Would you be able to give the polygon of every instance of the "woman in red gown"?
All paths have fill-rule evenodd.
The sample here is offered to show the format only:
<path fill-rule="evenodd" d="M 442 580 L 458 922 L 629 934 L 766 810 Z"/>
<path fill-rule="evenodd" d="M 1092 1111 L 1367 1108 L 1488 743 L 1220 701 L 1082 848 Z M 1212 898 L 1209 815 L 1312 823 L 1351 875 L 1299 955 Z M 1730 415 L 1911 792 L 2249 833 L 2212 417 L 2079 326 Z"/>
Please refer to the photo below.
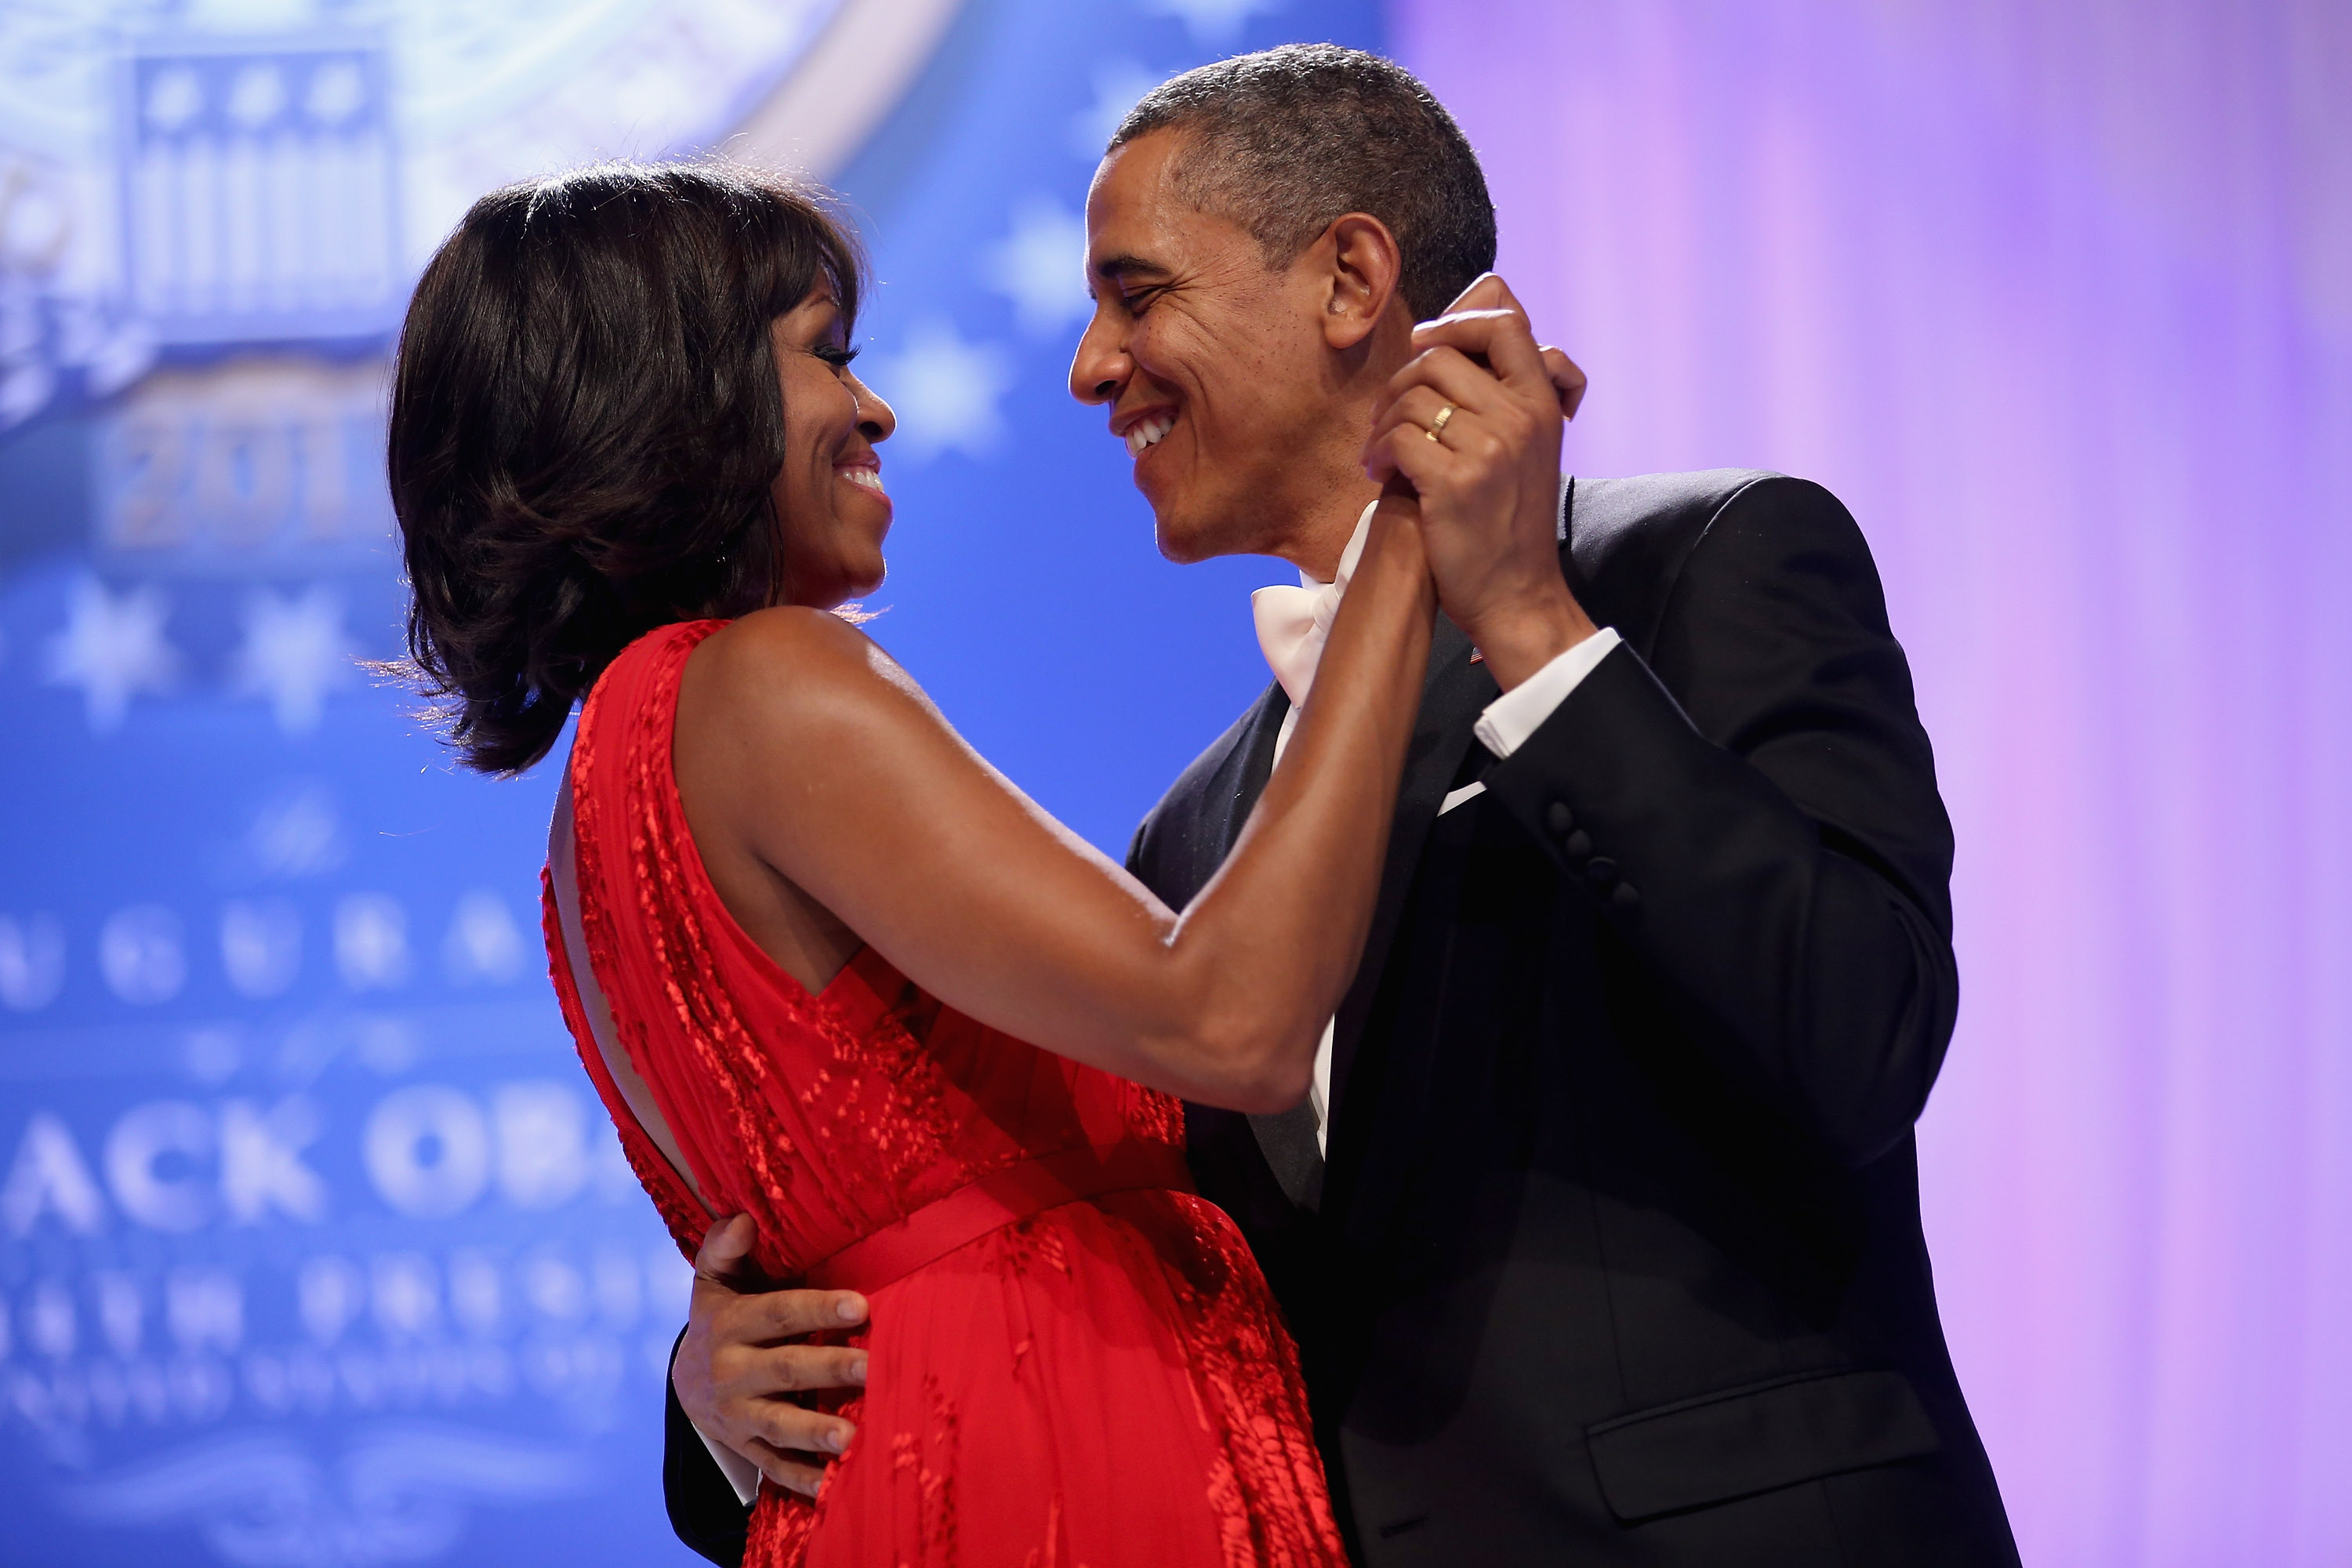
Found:
<path fill-rule="evenodd" d="M 543 757 L 584 695 L 550 847 L 549 952 L 564 1014 L 639 1176 L 689 1256 L 718 1215 L 751 1215 L 766 1276 L 864 1293 L 871 1381 L 823 1419 L 840 1453 L 812 1498 L 763 1485 L 746 1562 L 756 1564 L 1342 1564 L 1292 1345 L 1255 1263 L 1228 1218 L 1189 1191 L 1178 1095 L 1256 1111 L 1294 1104 L 1361 946 L 1424 659 L 1433 603 L 1412 504 L 1382 502 L 1294 740 L 1224 872 L 1180 914 L 1049 819 L 968 750 L 885 654 L 832 608 L 879 584 L 889 510 L 876 454 L 893 416 L 847 369 L 857 257 L 818 205 L 791 187 L 712 169 L 603 167 L 486 196 L 430 264 L 409 310 L 395 383 L 390 471 L 414 594 L 410 645 L 469 763 L 513 773 Z"/>

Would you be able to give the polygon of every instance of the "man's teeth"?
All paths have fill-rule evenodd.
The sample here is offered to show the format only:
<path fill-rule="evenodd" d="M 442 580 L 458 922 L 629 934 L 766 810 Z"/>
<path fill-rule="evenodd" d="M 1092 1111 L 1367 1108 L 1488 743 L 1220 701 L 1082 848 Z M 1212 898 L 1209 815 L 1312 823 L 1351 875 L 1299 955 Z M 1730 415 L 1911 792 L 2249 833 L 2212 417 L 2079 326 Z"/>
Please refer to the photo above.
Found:
<path fill-rule="evenodd" d="M 843 468 L 837 471 L 849 481 L 877 492 L 883 492 L 884 489 L 878 470 L 858 467 Z"/>
<path fill-rule="evenodd" d="M 1173 426 L 1174 416 L 1164 416 L 1145 420 L 1131 427 L 1125 438 L 1131 456 L 1139 457 L 1143 451 L 1164 437 Z"/>

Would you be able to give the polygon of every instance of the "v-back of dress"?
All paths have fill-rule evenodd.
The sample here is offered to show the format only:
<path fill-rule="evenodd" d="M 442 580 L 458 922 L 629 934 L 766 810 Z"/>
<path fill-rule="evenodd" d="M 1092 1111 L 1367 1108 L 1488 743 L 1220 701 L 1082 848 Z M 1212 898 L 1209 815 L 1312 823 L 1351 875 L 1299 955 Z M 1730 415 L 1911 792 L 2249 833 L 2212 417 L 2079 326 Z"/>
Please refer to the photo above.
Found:
<path fill-rule="evenodd" d="M 985 1027 L 929 998 L 869 947 L 813 995 L 751 940 L 721 903 L 688 832 L 671 763 L 678 684 L 688 655 L 720 622 L 666 626 L 632 645 L 601 678 L 583 710 L 570 765 L 579 930 L 620 1047 L 649 1092 L 708 1208 L 634 1118 L 604 1060 L 572 975 L 551 889 L 545 908 L 551 964 L 569 1024 L 641 1180 L 689 1257 L 713 1215 L 748 1211 L 758 1223 L 757 1265 L 772 1279 L 854 1286 L 870 1298 L 868 1387 L 840 1409 L 858 1431 L 814 1503 L 763 1485 L 745 1564 L 1199 1565 L 1343 1564 L 1291 1344 L 1247 1247 L 1223 1213 L 1192 1194 L 1181 1168 L 1181 1108 L 1168 1097 Z"/>

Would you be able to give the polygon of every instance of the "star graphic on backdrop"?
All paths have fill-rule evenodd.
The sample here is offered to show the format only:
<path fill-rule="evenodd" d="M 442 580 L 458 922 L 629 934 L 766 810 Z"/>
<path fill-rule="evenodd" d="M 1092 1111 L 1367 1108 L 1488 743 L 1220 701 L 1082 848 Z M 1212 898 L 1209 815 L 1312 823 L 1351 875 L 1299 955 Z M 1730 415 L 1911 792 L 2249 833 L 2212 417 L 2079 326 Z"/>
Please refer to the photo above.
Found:
<path fill-rule="evenodd" d="M 1072 146 L 1089 163 L 1101 158 L 1107 142 L 1136 102 L 1165 79 L 1161 74 L 1153 72 L 1130 58 L 1118 58 L 1097 63 L 1091 75 L 1094 100 L 1071 120 Z"/>
<path fill-rule="evenodd" d="M 257 813 L 241 842 L 241 865 L 265 878 L 299 878 L 321 874 L 341 867 L 349 849 L 341 835 L 339 806 L 333 793 L 317 781 L 301 781 L 268 801 Z"/>
<path fill-rule="evenodd" d="M 1090 306 L 1082 283 L 1086 234 L 1083 220 L 1049 196 L 1030 196 L 1015 209 L 1011 234 L 989 250 L 984 261 L 985 273 L 992 286 L 1013 300 L 1021 326 L 1029 332 L 1048 333 L 1088 314 Z"/>
<path fill-rule="evenodd" d="M 84 578 L 74 585 L 65 628 L 47 644 L 47 683 L 78 688 L 83 694 L 89 725 L 96 731 L 112 731 L 123 721 L 131 697 L 141 692 L 160 693 L 172 689 L 177 675 L 181 658 L 163 635 L 170 606 L 160 591 L 152 585 L 132 588 L 117 596 L 94 578 Z"/>
<path fill-rule="evenodd" d="M 1010 356 L 995 344 L 966 342 L 949 321 L 934 319 L 916 323 L 908 333 L 905 350 L 885 359 L 874 380 L 899 416 L 898 446 L 915 461 L 925 461 L 945 451 L 957 448 L 975 458 L 990 455 L 1003 437 L 1005 426 L 997 403 L 1014 380 Z"/>
<path fill-rule="evenodd" d="M 263 588 L 247 600 L 243 615 L 245 638 L 233 661 L 236 690 L 242 695 L 265 697 L 271 702 L 279 729 L 289 734 L 306 733 L 318 728 L 328 692 L 352 681 L 354 651 L 344 637 L 342 600 L 329 585 L 316 584 L 304 591 L 283 596 Z"/>
<path fill-rule="evenodd" d="M 1283 0 L 1145 0 L 1142 8 L 1149 14 L 1181 19 L 1196 42 L 1216 46 L 1234 40 L 1250 17 L 1281 11 Z"/>
<path fill-rule="evenodd" d="M 460 897 L 445 938 L 443 952 L 445 966 L 451 978 L 461 984 L 477 981 L 505 982 L 522 973 L 527 954 L 520 931 L 503 900 L 492 890 L 477 889 Z"/>

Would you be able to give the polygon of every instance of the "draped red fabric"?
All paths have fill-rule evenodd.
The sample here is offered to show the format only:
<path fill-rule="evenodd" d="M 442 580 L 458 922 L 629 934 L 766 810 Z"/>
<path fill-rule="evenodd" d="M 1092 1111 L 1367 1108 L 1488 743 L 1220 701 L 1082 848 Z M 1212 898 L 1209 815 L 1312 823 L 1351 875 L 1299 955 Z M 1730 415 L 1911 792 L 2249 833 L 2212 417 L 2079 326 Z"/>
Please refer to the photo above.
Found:
<path fill-rule="evenodd" d="M 1255 1264 L 1225 1215 L 1181 1187 L 1182 1115 L 1176 1100 L 986 1028 L 925 994 L 869 948 L 812 995 L 751 942 L 721 904 L 690 837 L 670 766 L 677 695 L 687 657 L 720 622 L 665 627 L 633 645 L 603 677 L 583 710 L 571 762 L 581 932 L 622 1047 L 649 1089 L 712 1212 L 754 1215 L 761 1268 L 788 1281 L 874 1237 L 975 1211 L 970 1188 L 1028 1194 L 1005 1211 L 1017 1216 L 868 1290 L 870 1383 L 840 1408 L 858 1431 L 814 1503 L 764 1487 L 755 1510 L 747 1566 L 793 1564 L 1343 1565 L 1292 1345 Z M 686 1252 L 698 1245 L 705 1212 L 633 1117 L 605 1068 L 573 984 L 551 897 L 548 951 L 579 1050 L 642 1179 Z M 1139 1170 L 1168 1180 L 1054 1204 L 1022 1168 Z"/>

